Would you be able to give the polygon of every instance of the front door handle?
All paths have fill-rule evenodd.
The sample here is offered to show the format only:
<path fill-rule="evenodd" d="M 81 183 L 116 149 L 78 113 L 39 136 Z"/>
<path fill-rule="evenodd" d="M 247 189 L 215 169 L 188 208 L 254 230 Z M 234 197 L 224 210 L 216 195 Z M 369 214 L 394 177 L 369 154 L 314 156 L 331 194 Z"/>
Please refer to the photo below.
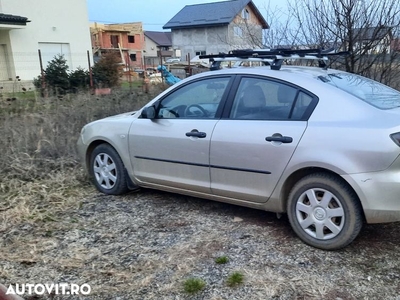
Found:
<path fill-rule="evenodd" d="M 293 139 L 292 137 L 279 135 L 272 135 L 274 136 L 269 136 L 265 138 L 266 141 L 271 142 L 275 142 L 288 143 L 292 143 Z"/>
<path fill-rule="evenodd" d="M 206 137 L 206 133 L 204 132 L 199 132 L 198 130 L 194 129 L 190 132 L 187 132 L 186 135 L 187 137 L 191 137 L 204 138 Z"/>

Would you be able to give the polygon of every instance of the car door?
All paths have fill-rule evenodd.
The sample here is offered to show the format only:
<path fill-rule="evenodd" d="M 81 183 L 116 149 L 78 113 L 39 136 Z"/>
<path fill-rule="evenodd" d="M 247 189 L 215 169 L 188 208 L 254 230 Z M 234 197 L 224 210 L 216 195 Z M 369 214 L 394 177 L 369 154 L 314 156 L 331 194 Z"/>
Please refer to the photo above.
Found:
<path fill-rule="evenodd" d="M 129 135 L 129 144 L 131 159 L 136 180 L 146 183 L 161 185 L 183 189 L 188 189 L 204 193 L 210 193 L 209 153 L 210 149 L 210 141 L 214 128 L 221 113 L 226 91 L 231 78 L 230 76 L 224 76 L 195 80 L 185 85 L 181 85 L 157 102 L 155 106 L 156 113 L 154 118 L 139 118 L 132 124 Z"/>
<path fill-rule="evenodd" d="M 226 115 L 215 127 L 211 142 L 210 160 L 211 187 L 213 194 L 253 202 L 264 202 L 268 200 L 284 170 L 292 156 L 307 126 L 307 119 L 318 99 L 294 87 L 281 82 L 255 77 L 242 77 L 239 83 L 237 91 Z"/>

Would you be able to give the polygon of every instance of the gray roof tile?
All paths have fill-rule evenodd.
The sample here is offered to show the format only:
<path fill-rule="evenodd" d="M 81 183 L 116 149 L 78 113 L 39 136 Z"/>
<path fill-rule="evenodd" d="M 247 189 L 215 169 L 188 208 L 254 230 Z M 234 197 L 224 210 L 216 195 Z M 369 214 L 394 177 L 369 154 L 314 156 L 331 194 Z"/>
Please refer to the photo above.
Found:
<path fill-rule="evenodd" d="M 28 19 L 28 18 L 20 16 L 8 14 L 0 13 L 0 24 L 15 25 L 26 25 L 27 22 L 31 22 Z"/>
<path fill-rule="evenodd" d="M 172 44 L 171 32 L 162 32 L 150 31 L 146 31 L 145 30 L 144 35 L 153 41 L 159 46 L 169 47 L 173 45 Z"/>
<path fill-rule="evenodd" d="M 193 5 L 187 5 L 181 10 L 167 23 L 163 27 L 163 29 L 171 29 L 186 28 L 212 26 L 226 25 L 233 21 L 234 17 L 248 4 L 251 6 L 262 23 L 263 28 L 269 28 L 267 23 L 257 8 L 251 0 L 233 0 L 229 1 L 226 1 Z"/>

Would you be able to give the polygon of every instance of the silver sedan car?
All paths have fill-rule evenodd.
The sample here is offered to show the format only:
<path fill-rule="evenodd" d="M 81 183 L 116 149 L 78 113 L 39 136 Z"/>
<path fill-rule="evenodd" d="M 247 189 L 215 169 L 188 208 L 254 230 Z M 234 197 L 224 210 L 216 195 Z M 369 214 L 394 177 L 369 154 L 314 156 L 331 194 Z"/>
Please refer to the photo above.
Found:
<path fill-rule="evenodd" d="M 96 121 L 84 126 L 79 137 L 78 148 L 85 166 L 98 190 L 107 194 L 118 195 L 140 187 L 151 188 L 286 214 L 294 231 L 305 243 L 321 249 L 332 250 L 344 247 L 354 240 L 365 223 L 391 222 L 400 220 L 400 92 L 379 83 L 344 71 L 311 67 L 282 67 L 279 71 L 267 67 L 237 68 L 206 72 L 183 80 L 166 90 L 140 110 Z"/>

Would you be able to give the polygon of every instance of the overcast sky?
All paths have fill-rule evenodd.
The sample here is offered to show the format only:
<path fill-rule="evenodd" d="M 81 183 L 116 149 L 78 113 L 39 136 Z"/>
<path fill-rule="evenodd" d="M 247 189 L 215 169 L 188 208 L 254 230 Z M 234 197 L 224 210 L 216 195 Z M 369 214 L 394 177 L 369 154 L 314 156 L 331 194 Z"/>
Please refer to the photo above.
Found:
<path fill-rule="evenodd" d="M 219 2 L 222 0 L 137 0 L 87 0 L 89 18 L 90 22 L 109 23 L 136 22 L 143 21 L 144 30 L 153 31 L 163 31 L 162 26 L 164 25 L 186 5 L 200 4 L 202 3 Z M 265 9 L 268 5 L 269 1 L 271 1 L 271 7 L 282 6 L 281 2 L 286 4 L 285 0 L 253 0 L 253 1 L 268 22 Z"/>

